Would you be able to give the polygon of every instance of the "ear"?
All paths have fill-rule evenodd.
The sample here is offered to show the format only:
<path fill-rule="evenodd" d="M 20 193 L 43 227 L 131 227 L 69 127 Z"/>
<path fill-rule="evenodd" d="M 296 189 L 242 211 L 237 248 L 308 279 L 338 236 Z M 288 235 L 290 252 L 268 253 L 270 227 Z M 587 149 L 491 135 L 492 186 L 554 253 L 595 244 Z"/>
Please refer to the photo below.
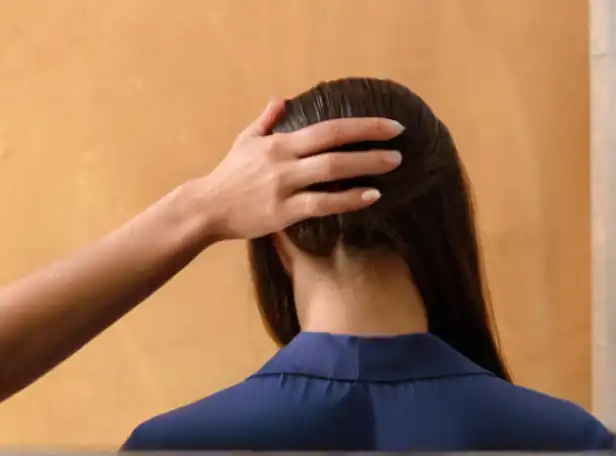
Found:
<path fill-rule="evenodd" d="M 286 272 L 291 277 L 292 265 L 292 261 L 291 252 L 292 246 L 290 241 L 287 237 L 283 232 L 279 232 L 271 235 L 273 245 Z"/>

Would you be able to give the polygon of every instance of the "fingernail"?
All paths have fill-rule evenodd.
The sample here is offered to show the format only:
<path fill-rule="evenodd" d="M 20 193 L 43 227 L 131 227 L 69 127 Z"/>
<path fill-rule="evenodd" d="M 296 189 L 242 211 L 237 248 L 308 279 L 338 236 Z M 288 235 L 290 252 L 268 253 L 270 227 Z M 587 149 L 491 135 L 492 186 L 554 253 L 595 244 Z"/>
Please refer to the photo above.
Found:
<path fill-rule="evenodd" d="M 396 151 L 388 151 L 386 155 L 386 161 L 389 163 L 397 166 L 401 164 L 402 160 L 402 155 L 400 152 Z"/>
<path fill-rule="evenodd" d="M 364 192 L 363 192 L 361 196 L 363 201 L 370 202 L 374 202 L 378 200 L 381 196 L 381 194 L 378 190 L 374 189 L 372 189 Z"/>
<path fill-rule="evenodd" d="M 401 134 L 405 129 L 405 127 L 400 123 L 394 120 L 388 119 L 393 128 L 397 131 L 398 134 Z"/>

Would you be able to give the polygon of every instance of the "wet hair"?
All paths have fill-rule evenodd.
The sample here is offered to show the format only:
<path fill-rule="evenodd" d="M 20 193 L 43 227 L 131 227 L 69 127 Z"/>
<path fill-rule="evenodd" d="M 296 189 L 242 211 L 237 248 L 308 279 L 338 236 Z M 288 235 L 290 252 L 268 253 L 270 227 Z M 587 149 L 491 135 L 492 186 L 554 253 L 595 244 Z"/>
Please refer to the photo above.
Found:
<path fill-rule="evenodd" d="M 422 298 L 427 314 L 429 332 L 443 340 L 475 363 L 503 379 L 510 380 L 493 333 L 487 290 L 483 282 L 479 248 L 477 242 L 470 186 L 450 133 L 423 100 L 403 85 L 387 80 L 356 78 L 347 78 L 320 84 L 286 102 L 285 113 L 275 126 L 273 132 L 291 132 L 325 120 L 348 117 L 386 117 L 399 122 L 407 129 L 399 136 L 387 142 L 350 144 L 338 149 L 347 152 L 375 149 L 399 150 L 403 156 L 402 165 L 388 174 L 317 185 L 313 189 L 335 191 L 356 187 L 378 188 L 382 194 L 381 199 L 368 208 L 356 212 L 307 220 L 285 229 L 286 236 L 301 250 L 319 257 L 329 257 L 338 243 L 358 251 L 381 247 L 388 248 L 400 255 L 408 266 L 415 284 Z M 249 241 L 249 255 L 259 308 L 271 336 L 281 345 L 287 344 L 301 331 L 295 307 L 292 282 L 278 255 L 271 237 L 267 236 Z"/>

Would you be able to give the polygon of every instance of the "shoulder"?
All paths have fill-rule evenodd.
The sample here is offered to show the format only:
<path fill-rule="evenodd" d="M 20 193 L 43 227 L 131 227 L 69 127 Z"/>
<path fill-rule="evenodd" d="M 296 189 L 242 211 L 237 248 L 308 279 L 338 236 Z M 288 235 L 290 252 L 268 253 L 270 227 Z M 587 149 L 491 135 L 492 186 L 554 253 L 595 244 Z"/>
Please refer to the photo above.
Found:
<path fill-rule="evenodd" d="M 553 397 L 530 389 L 510 384 L 499 379 L 493 379 L 483 386 L 480 397 L 476 397 L 477 407 L 484 410 L 488 416 L 492 416 L 491 424 L 501 430 L 500 434 L 510 436 L 515 449 L 515 441 L 527 443 L 528 448 L 556 450 L 588 450 L 611 449 L 614 444 L 614 438 L 603 424 L 580 406 L 571 402 Z"/>
<path fill-rule="evenodd" d="M 139 425 L 131 434 L 121 449 L 125 451 L 172 450 L 249 450 L 263 448 L 269 449 L 285 444 L 285 440 L 301 437 L 301 429 L 305 429 L 296 418 L 303 415 L 292 399 L 296 396 L 286 394 L 287 388 L 281 387 L 276 376 L 265 378 L 252 378 L 200 400 L 155 417 Z"/>
<path fill-rule="evenodd" d="M 545 427 L 547 434 L 562 441 L 562 449 L 579 450 L 596 450 L 613 448 L 614 438 L 605 426 L 595 417 L 580 406 L 572 402 L 556 398 L 524 388 L 518 388 L 520 393 L 529 399 L 535 405 L 531 408 L 536 412 L 536 417 L 533 421 L 536 425 Z"/>
<path fill-rule="evenodd" d="M 122 450 L 131 451 L 198 449 L 206 450 L 210 447 L 218 447 L 228 432 L 227 423 L 232 416 L 235 422 L 248 414 L 248 406 L 256 392 L 250 381 L 246 381 L 225 389 L 205 398 L 159 415 L 147 420 L 136 427 L 122 447 Z"/>

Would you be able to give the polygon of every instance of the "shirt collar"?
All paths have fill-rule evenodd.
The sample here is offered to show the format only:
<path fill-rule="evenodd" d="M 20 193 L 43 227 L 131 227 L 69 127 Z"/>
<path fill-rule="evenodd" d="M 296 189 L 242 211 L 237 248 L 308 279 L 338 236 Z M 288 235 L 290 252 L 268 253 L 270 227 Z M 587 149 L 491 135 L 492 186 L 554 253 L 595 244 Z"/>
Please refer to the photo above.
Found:
<path fill-rule="evenodd" d="M 311 332 L 301 332 L 262 367 L 254 376 L 293 374 L 339 380 L 387 382 L 468 375 L 491 375 L 488 371 L 475 364 L 435 336 L 426 333 L 384 337 L 364 337 Z"/>

